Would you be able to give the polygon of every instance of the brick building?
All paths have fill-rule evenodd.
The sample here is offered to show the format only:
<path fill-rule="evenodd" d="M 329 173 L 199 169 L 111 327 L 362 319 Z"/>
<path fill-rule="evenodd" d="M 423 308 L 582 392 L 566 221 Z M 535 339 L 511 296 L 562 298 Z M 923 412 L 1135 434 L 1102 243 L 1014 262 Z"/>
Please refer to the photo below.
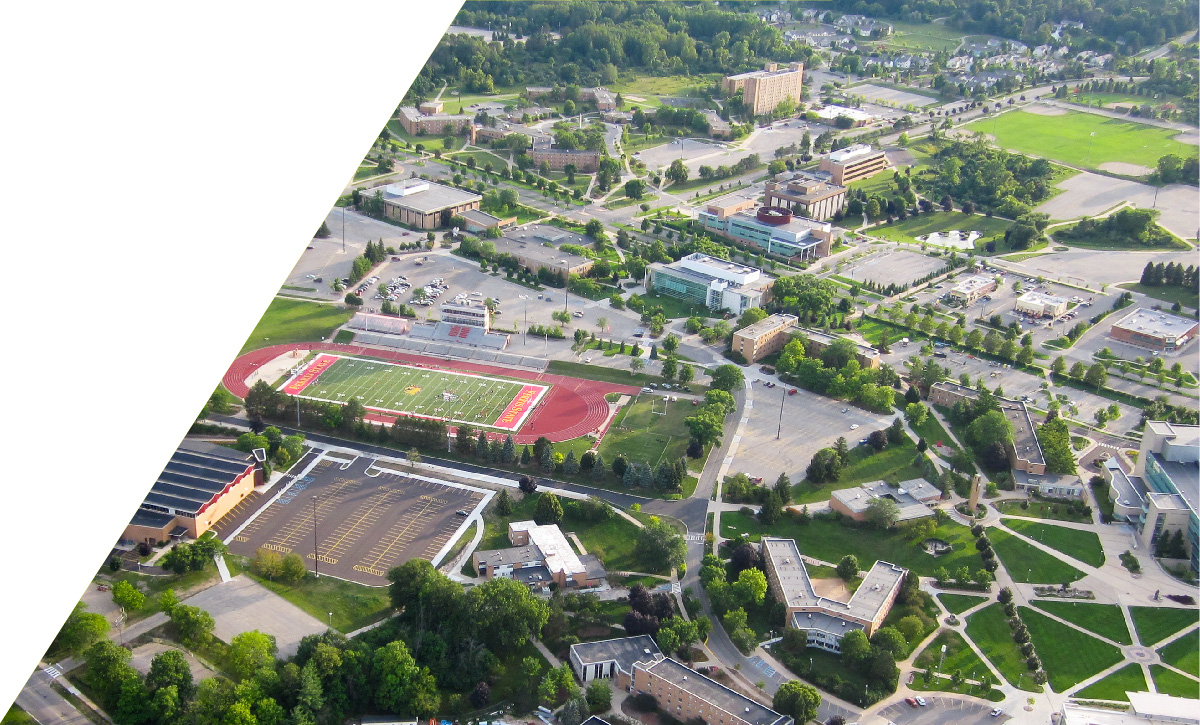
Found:
<path fill-rule="evenodd" d="M 1024 401 L 996 398 L 1002 412 L 1013 427 L 1013 439 L 1008 448 L 1010 463 L 1014 470 L 1036 475 L 1046 474 L 1046 467 L 1044 455 L 1037 437 L 1035 428 Z M 950 408 L 960 401 L 972 401 L 978 398 L 979 391 L 953 382 L 941 381 L 931 386 L 928 397 L 929 404 Z"/>
<path fill-rule="evenodd" d="M 778 177 L 765 183 L 764 205 L 788 209 L 797 215 L 820 221 L 829 220 L 846 205 L 847 188 L 830 182 L 807 172 L 796 172 L 789 178 Z"/>
<path fill-rule="evenodd" d="M 385 216 L 423 230 L 430 230 L 449 225 L 451 217 L 462 214 L 469 210 L 478 210 L 482 199 L 480 195 L 417 178 L 409 178 L 363 194 L 381 193 Z"/>
<path fill-rule="evenodd" d="M 154 544 L 173 538 L 187 537 L 195 539 L 204 534 L 234 507 L 252 493 L 255 486 L 262 483 L 262 474 L 254 455 L 203 441 L 185 440 L 172 455 L 124 531 L 122 539 Z"/>
<path fill-rule="evenodd" d="M 551 583 L 568 590 L 588 588 L 602 585 L 607 573 L 595 555 L 578 556 L 557 525 L 539 525 L 532 521 L 510 522 L 508 528 L 509 538 L 512 548 L 473 552 L 472 557 L 473 568 L 481 576 L 487 579 L 498 577 L 513 578 L 538 591 L 548 591 Z"/>
<path fill-rule="evenodd" d="M 804 63 L 794 62 L 781 69 L 778 63 L 767 63 L 762 70 L 728 76 L 722 80 L 722 88 L 727 98 L 731 97 L 739 91 L 743 91 L 743 100 L 752 115 L 756 116 L 771 113 L 781 102 L 790 97 L 798 108 L 802 98 Z"/>
<path fill-rule="evenodd" d="M 632 681 L 633 664 L 638 663 L 651 663 L 664 656 L 653 639 L 648 635 L 635 636 L 575 644 L 570 647 L 569 660 L 578 679 L 584 684 L 597 679 L 613 679 L 619 688 L 628 691 Z"/>
<path fill-rule="evenodd" d="M 655 699 L 660 709 L 680 722 L 698 721 L 708 725 L 793 725 L 793 720 L 701 674 L 670 658 L 664 658 L 648 663 L 634 663 L 631 691 L 636 694 L 649 694 Z"/>
<path fill-rule="evenodd" d="M 1163 352 L 1172 352 L 1180 349 L 1196 336 L 1198 324 L 1195 320 L 1180 317 L 1152 309 L 1137 308 L 1112 325 L 1110 335 L 1115 339 L 1135 346 Z"/>
<path fill-rule="evenodd" d="M 574 164 L 578 172 L 585 173 L 595 172 L 598 168 L 601 152 L 582 149 L 560 149 L 549 146 L 536 146 L 525 152 L 534 162 L 535 166 L 540 167 L 542 163 L 546 163 L 550 169 L 560 171 L 564 169 L 568 164 Z"/>
<path fill-rule="evenodd" d="M 806 341 L 806 352 L 811 357 L 816 357 L 838 340 L 846 338 L 810 328 L 797 328 L 797 332 L 803 335 Z M 880 353 L 875 348 L 849 340 L 855 347 L 855 356 L 862 367 L 876 369 L 880 366 Z"/>
<path fill-rule="evenodd" d="M 405 131 L 413 136 L 426 135 L 440 136 L 449 131 L 454 134 L 458 134 L 472 125 L 474 116 L 466 114 L 446 114 L 441 112 L 430 114 L 422 113 L 419 109 L 411 107 L 402 107 L 398 109 L 397 119 Z"/>
<path fill-rule="evenodd" d="M 789 331 L 793 329 L 798 319 L 795 315 L 776 314 L 734 332 L 732 339 L 732 350 L 743 355 L 750 364 L 781 349 L 789 339 Z"/>
<path fill-rule="evenodd" d="M 966 305 L 972 304 L 982 297 L 996 290 L 998 285 L 995 277 L 986 275 L 973 275 L 960 281 L 951 289 L 950 294 L 952 298 Z"/>

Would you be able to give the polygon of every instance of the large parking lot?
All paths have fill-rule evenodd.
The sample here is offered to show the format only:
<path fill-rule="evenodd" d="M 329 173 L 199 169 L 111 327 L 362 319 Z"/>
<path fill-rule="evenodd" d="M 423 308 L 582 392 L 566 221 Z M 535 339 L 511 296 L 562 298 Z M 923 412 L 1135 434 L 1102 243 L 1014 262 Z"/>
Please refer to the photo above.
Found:
<path fill-rule="evenodd" d="M 968 725 L 990 723 L 1002 723 L 1012 720 L 1013 716 L 1006 712 L 994 718 L 990 714 L 996 705 L 959 697 L 924 695 L 927 706 L 914 708 L 902 701 L 891 705 L 875 714 L 884 722 L 889 722 L 895 725 L 903 725 L 907 723 L 919 723 L 923 725 Z"/>
<path fill-rule="evenodd" d="M 397 464 L 364 457 L 349 459 L 327 454 L 228 542 L 233 553 L 253 557 L 261 547 L 282 554 L 301 553 L 310 569 L 371 586 L 384 586 L 388 570 L 414 558 L 436 561 L 450 541 L 458 535 L 472 513 L 487 501 L 489 492 L 464 485 L 439 481 L 424 474 L 414 474 Z"/>
<path fill-rule="evenodd" d="M 880 246 L 879 251 L 857 260 L 846 267 L 842 272 L 843 276 L 856 280 L 873 282 L 885 286 L 891 284 L 908 284 L 942 268 L 947 263 L 943 260 L 915 252 Z"/>
<path fill-rule="evenodd" d="M 299 294 L 313 297 L 338 298 L 343 296 L 332 292 L 330 285 L 334 280 L 348 276 L 354 258 L 362 254 L 367 243 L 382 240 L 385 247 L 424 239 L 424 234 L 407 230 L 348 210 L 344 211 L 345 231 L 345 252 L 342 243 L 343 209 L 334 207 L 328 214 L 325 221 L 331 233 L 330 238 L 310 240 L 283 285 L 288 287 L 316 289 L 315 293 L 289 289 L 289 294 Z M 321 283 L 315 282 L 315 278 L 321 278 Z"/>
<path fill-rule="evenodd" d="M 773 483 L 781 473 L 787 473 L 793 483 L 803 480 L 812 455 L 821 448 L 830 447 L 843 435 L 852 447 L 871 431 L 886 427 L 892 417 L 875 414 L 841 401 L 801 390 L 794 395 L 787 395 L 788 387 L 781 384 L 769 389 L 759 382 L 752 387 L 753 413 L 747 412 L 748 422 L 737 447 L 730 469 L 731 473 L 743 472 L 752 477 L 762 477 L 766 483 Z M 782 403 L 782 427 L 780 414 Z M 859 427 L 851 430 L 852 424 Z"/>

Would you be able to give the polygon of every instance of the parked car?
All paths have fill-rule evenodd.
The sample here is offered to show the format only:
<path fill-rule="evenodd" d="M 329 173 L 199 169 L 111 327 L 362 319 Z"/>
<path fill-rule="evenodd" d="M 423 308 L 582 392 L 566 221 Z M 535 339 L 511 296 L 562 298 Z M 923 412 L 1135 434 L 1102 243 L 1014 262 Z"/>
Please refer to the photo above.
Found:
<path fill-rule="evenodd" d="M 1004 714 L 1004 710 L 1000 707 L 996 707 L 990 712 L 991 717 L 998 717 Z"/>
<path fill-rule="evenodd" d="M 798 389 L 794 388 L 792 388 L 788 391 L 788 395 L 790 396 L 794 395 L 798 393 Z"/>
<path fill-rule="evenodd" d="M 918 708 L 919 705 L 916 699 L 911 697 L 905 699 L 905 702 L 914 708 Z"/>

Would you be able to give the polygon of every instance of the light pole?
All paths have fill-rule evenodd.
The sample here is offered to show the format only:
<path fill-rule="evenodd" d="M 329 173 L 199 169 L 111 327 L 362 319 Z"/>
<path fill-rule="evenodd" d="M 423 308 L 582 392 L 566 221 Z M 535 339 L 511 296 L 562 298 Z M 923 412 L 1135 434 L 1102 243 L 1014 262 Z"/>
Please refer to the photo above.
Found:
<path fill-rule="evenodd" d="M 332 629 L 332 617 L 333 613 L 329 611 L 328 616 L 329 614 L 329 628 Z"/>
<path fill-rule="evenodd" d="M 784 409 L 784 405 L 787 397 L 786 388 L 782 388 L 781 391 L 781 401 L 779 418 L 777 430 L 777 440 L 780 440 L 781 432 L 782 420 Z"/>
<path fill-rule="evenodd" d="M 345 206 L 342 206 L 341 210 L 342 212 L 341 216 L 342 218 L 342 231 L 341 235 L 342 245 L 342 250 L 344 254 L 345 252 Z"/>
<path fill-rule="evenodd" d="M 319 578 L 319 555 L 318 544 L 317 521 L 317 506 L 318 496 L 314 494 L 312 497 L 313 507 L 313 530 L 314 552 L 314 570 L 315 578 Z"/>

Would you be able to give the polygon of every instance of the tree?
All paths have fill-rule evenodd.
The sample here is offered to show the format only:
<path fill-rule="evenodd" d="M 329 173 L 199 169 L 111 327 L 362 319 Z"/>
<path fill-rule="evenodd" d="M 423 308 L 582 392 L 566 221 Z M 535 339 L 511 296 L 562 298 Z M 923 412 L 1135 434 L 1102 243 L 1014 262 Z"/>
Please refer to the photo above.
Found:
<path fill-rule="evenodd" d="M 546 492 L 539 496 L 535 509 L 534 518 L 537 523 L 541 525 L 553 524 L 557 525 L 562 521 L 564 513 L 563 508 L 559 499 L 554 493 Z"/>
<path fill-rule="evenodd" d="M 719 390 L 730 392 L 744 385 L 744 375 L 742 371 L 738 366 L 731 364 L 724 364 L 714 369 L 711 374 L 712 380 L 712 387 Z"/>
<path fill-rule="evenodd" d="M 639 373 L 645 368 L 645 362 L 639 357 L 633 357 L 630 361 L 631 375 Z"/>
<path fill-rule="evenodd" d="M 1090 366 L 1087 370 L 1082 381 L 1093 386 L 1099 391 L 1106 383 L 1108 374 L 1105 365 L 1101 362 L 1097 362 Z"/>
<path fill-rule="evenodd" d="M 511 496 L 508 493 L 507 489 L 502 489 L 496 500 L 496 512 L 501 516 L 510 516 L 513 510 L 513 504 Z"/>
<path fill-rule="evenodd" d="M 232 638 L 228 651 L 228 659 L 233 674 L 240 679 L 248 678 L 260 668 L 273 666 L 274 658 L 277 648 L 274 636 L 255 630 L 251 630 L 237 635 Z"/>
<path fill-rule="evenodd" d="M 814 454 L 806 470 L 806 479 L 811 483 L 818 484 L 837 481 L 842 467 L 841 459 L 834 448 L 823 448 Z"/>
<path fill-rule="evenodd" d="M 646 185 L 643 180 L 634 178 L 627 182 L 624 186 L 626 197 L 637 200 L 641 199 L 645 193 Z"/>
<path fill-rule="evenodd" d="M 882 430 L 871 431 L 867 438 L 868 444 L 877 451 L 883 450 L 888 444 L 888 436 L 886 431 Z"/>
<path fill-rule="evenodd" d="M 635 546 L 635 554 L 645 566 L 649 567 L 646 571 L 654 572 L 667 570 L 682 564 L 686 555 L 686 545 L 682 535 L 671 526 L 656 517 L 651 517 L 651 521 L 639 530 Z"/>
<path fill-rule="evenodd" d="M 853 666 L 859 666 L 869 658 L 871 653 L 871 644 L 862 630 L 856 629 L 844 634 L 841 643 L 841 651 L 843 660 Z"/>
<path fill-rule="evenodd" d="M 689 170 L 681 159 L 675 159 L 671 164 L 665 174 L 666 178 L 674 183 L 679 184 L 686 182 L 689 176 Z"/>
<path fill-rule="evenodd" d="M 821 703 L 821 696 L 818 690 L 812 686 L 797 680 L 789 680 L 780 686 L 773 698 L 773 709 L 792 718 L 797 723 L 806 723 L 816 718 L 818 709 Z"/>
<path fill-rule="evenodd" d="M 154 656 L 147 674 L 145 683 L 148 690 L 152 694 L 161 689 L 169 687 L 175 688 L 175 695 L 180 702 L 188 702 L 195 696 L 196 688 L 187 659 L 181 651 L 176 649 L 167 649 Z"/>
<path fill-rule="evenodd" d="M 293 583 L 302 579 L 305 575 L 307 571 L 303 558 L 295 552 L 290 552 L 282 558 L 280 569 L 280 578 L 284 581 Z"/>
<path fill-rule="evenodd" d="M 873 499 L 867 507 L 865 513 L 866 521 L 877 528 L 886 529 L 894 525 L 899 517 L 899 507 L 892 499 L 885 497 L 878 497 Z"/>
<path fill-rule="evenodd" d="M 915 428 L 924 424 L 928 418 L 928 409 L 923 403 L 917 402 L 908 404 L 905 409 L 905 419 Z"/>
<path fill-rule="evenodd" d="M 676 377 L 681 384 L 686 384 L 690 382 L 694 379 L 694 367 L 689 363 L 681 363 Z"/>
<path fill-rule="evenodd" d="M 859 571 L 859 563 L 856 556 L 852 555 L 845 555 L 839 562 L 836 568 L 837 575 L 845 581 L 850 581 L 856 578 Z"/>
<path fill-rule="evenodd" d="M 773 489 L 774 493 L 779 497 L 781 504 L 786 505 L 791 501 L 791 485 L 790 480 L 786 473 L 781 473 L 776 482 Z"/>
<path fill-rule="evenodd" d="M 762 571 L 756 568 L 747 568 L 742 571 L 731 587 L 737 598 L 745 607 L 757 606 L 763 603 L 767 589 L 767 581 Z"/>
<path fill-rule="evenodd" d="M 895 628 L 889 626 L 878 629 L 871 638 L 871 646 L 877 651 L 883 651 L 889 653 L 893 658 L 907 656 L 908 644 L 903 635 Z"/>
<path fill-rule="evenodd" d="M 388 713 L 409 713 L 422 717 L 432 716 L 439 709 L 440 701 L 436 681 L 427 668 L 419 667 L 403 641 L 393 641 L 375 651 L 371 658 L 371 678 L 374 684 L 375 706 Z"/>
<path fill-rule="evenodd" d="M 765 526 L 769 526 L 778 522 L 783 516 L 782 500 L 774 490 L 768 492 L 766 497 L 760 508 L 758 516 L 760 522 Z"/>
<path fill-rule="evenodd" d="M 493 652 L 508 651 L 521 647 L 532 637 L 540 633 L 549 618 L 550 609 L 546 602 L 534 596 L 524 584 L 510 578 L 495 578 L 468 591 L 465 596 L 465 606 L 466 620 L 475 623 L 477 637 Z"/>
<path fill-rule="evenodd" d="M 170 615 L 170 620 L 179 634 L 180 642 L 190 647 L 199 647 L 205 645 L 211 638 L 211 632 L 216 624 L 210 614 L 194 606 L 180 604 L 174 607 Z"/>
<path fill-rule="evenodd" d="M 122 580 L 115 583 L 112 588 L 112 596 L 113 600 L 117 605 L 130 612 L 134 611 L 141 608 L 145 601 L 145 595 L 139 590 L 127 581 Z"/>
<path fill-rule="evenodd" d="M 603 680 L 592 680 L 586 689 L 585 697 L 589 710 L 593 713 L 601 713 L 606 711 L 611 708 L 612 690 L 608 683 Z"/>

